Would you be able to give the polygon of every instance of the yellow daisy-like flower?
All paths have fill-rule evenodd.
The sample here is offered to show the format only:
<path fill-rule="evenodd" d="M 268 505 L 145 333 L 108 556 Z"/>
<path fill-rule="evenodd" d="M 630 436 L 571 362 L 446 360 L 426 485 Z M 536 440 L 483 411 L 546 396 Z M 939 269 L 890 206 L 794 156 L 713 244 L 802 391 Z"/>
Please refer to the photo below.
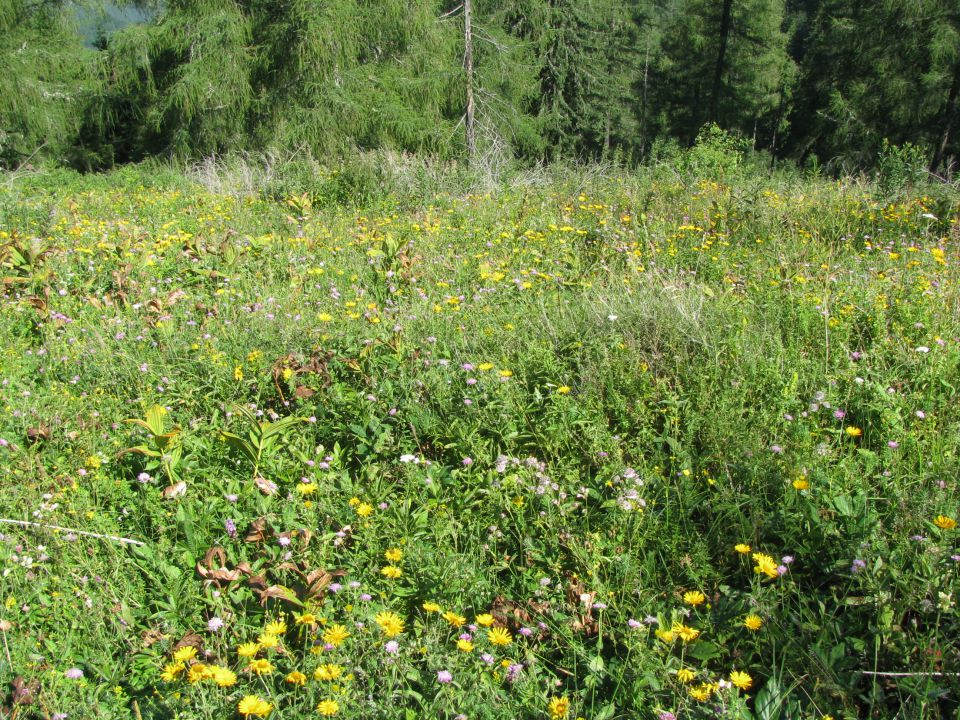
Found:
<path fill-rule="evenodd" d="M 322 716 L 327 717 L 333 716 L 337 714 L 339 710 L 339 705 L 335 700 L 329 699 L 321 700 L 316 707 L 317 712 Z"/>
<path fill-rule="evenodd" d="M 375 621 L 385 636 L 389 638 L 404 632 L 405 628 L 404 622 L 400 616 L 393 612 L 385 611 L 375 615 Z"/>
<path fill-rule="evenodd" d="M 402 559 L 403 553 L 399 548 L 391 548 L 386 550 L 384 554 L 386 560 L 392 563 L 398 562 Z"/>
<path fill-rule="evenodd" d="M 474 645 L 471 641 L 463 639 L 458 639 L 457 644 L 458 649 L 465 652 L 470 652 L 474 650 Z"/>
<path fill-rule="evenodd" d="M 166 665 L 162 674 L 160 678 L 166 682 L 173 682 L 180 673 L 184 671 L 186 667 L 183 662 L 174 662 Z"/>
<path fill-rule="evenodd" d="M 370 516 L 374 510 L 372 506 L 369 503 L 363 502 L 356 506 L 355 511 L 358 516 L 364 518 Z"/>
<path fill-rule="evenodd" d="M 694 680 L 696 676 L 696 673 L 688 668 L 680 668 L 676 674 L 677 679 L 684 684 L 688 684 Z"/>
<path fill-rule="evenodd" d="M 561 386 L 557 388 L 557 393 L 561 395 L 565 395 L 570 393 L 571 391 L 571 387 L 567 386 Z"/>
<path fill-rule="evenodd" d="M 397 579 L 402 576 L 402 572 L 401 568 L 392 565 L 388 565 L 381 568 L 381 575 L 389 579 Z"/>
<path fill-rule="evenodd" d="M 570 707 L 570 700 L 565 696 L 560 697 L 553 697 L 549 700 L 547 708 L 551 718 L 551 720 L 561 720 L 568 715 Z"/>
<path fill-rule="evenodd" d="M 300 686 L 306 685 L 307 678 L 304 674 L 298 671 L 292 671 L 286 676 L 285 681 L 290 684 Z"/>
<path fill-rule="evenodd" d="M 681 623 L 675 623 L 670 630 L 682 639 L 685 642 L 691 642 L 699 637 L 700 631 L 694 628 L 685 625 Z"/>
<path fill-rule="evenodd" d="M 513 372 L 511 370 L 507 369 L 503 369 L 497 372 L 499 376 L 504 378 L 508 378 L 513 376 Z"/>
<path fill-rule="evenodd" d="M 434 602 L 427 601 L 422 604 L 422 608 L 426 611 L 435 613 L 441 611 L 441 606 Z"/>
<path fill-rule="evenodd" d="M 236 673 L 227 668 L 216 666 L 213 670 L 212 680 L 220 687 L 229 687 L 235 685 L 237 681 Z"/>
<path fill-rule="evenodd" d="M 476 616 L 475 620 L 476 624 L 485 627 L 489 627 L 493 625 L 494 619 L 492 615 L 488 613 L 483 613 Z"/>
<path fill-rule="evenodd" d="M 247 642 L 239 646 L 236 653 L 241 657 L 253 657 L 260 651 L 260 644 L 252 642 Z"/>
<path fill-rule="evenodd" d="M 208 678 L 208 667 L 202 663 L 195 663 L 189 667 L 187 678 L 189 683 L 194 684 Z"/>
<path fill-rule="evenodd" d="M 246 670 L 259 676 L 272 673 L 274 667 L 270 661 L 266 659 L 256 659 L 249 663 Z"/>
<path fill-rule="evenodd" d="M 238 365 L 234 367 L 233 376 L 236 382 L 242 381 L 244 376 L 242 366 Z"/>
<path fill-rule="evenodd" d="M 675 638 L 675 634 L 673 631 L 659 630 L 659 629 L 655 631 L 656 637 L 665 643 L 669 644 L 673 642 Z"/>
<path fill-rule="evenodd" d="M 684 594 L 683 599 L 686 604 L 695 607 L 704 603 L 706 599 L 705 595 L 699 591 L 689 591 Z"/>
<path fill-rule="evenodd" d="M 350 635 L 345 626 L 341 624 L 334 624 L 325 630 L 322 637 L 325 643 L 328 643 L 336 647 L 343 643 Z"/>
<path fill-rule="evenodd" d="M 295 621 L 297 625 L 304 625 L 311 626 L 316 625 L 317 621 L 318 621 L 317 616 L 311 613 L 304 613 L 297 616 Z"/>
<path fill-rule="evenodd" d="M 749 689 L 752 685 L 752 678 L 746 672 L 738 671 L 733 671 L 730 675 L 730 680 L 733 685 L 739 689 L 745 691 Z"/>
<path fill-rule="evenodd" d="M 308 496 L 314 494 L 318 489 L 318 484 L 311 482 L 309 483 L 298 483 L 296 487 L 296 491 L 301 495 Z"/>
<path fill-rule="evenodd" d="M 343 671 L 343 667 L 336 664 L 325 664 L 318 666 L 314 672 L 314 679 L 321 681 L 334 681 L 342 675 Z"/>
<path fill-rule="evenodd" d="M 458 628 L 466 623 L 466 618 L 458 614 L 451 610 L 443 613 L 442 617 L 451 625 Z"/>
<path fill-rule="evenodd" d="M 846 426 L 845 430 L 846 434 L 852 438 L 857 438 L 862 436 L 863 431 L 858 427 L 850 425 L 852 426 Z"/>
<path fill-rule="evenodd" d="M 750 545 L 743 543 L 739 543 L 734 546 L 734 550 L 738 553 L 743 554 L 749 554 L 752 549 Z"/>
<path fill-rule="evenodd" d="M 263 630 L 268 635 L 283 635 L 287 630 L 287 624 L 282 620 L 275 620 L 272 622 L 267 623 Z"/>
<path fill-rule="evenodd" d="M 255 695 L 249 695 L 244 697 L 239 701 L 237 711 L 246 718 L 253 717 L 265 717 L 272 711 L 273 707 L 269 702 Z"/>
<path fill-rule="evenodd" d="M 688 693 L 693 699 L 699 702 L 706 702 L 712 694 L 714 689 L 712 684 L 708 683 L 704 683 L 698 686 L 689 688 Z"/>
<path fill-rule="evenodd" d="M 505 628 L 499 627 L 495 627 L 490 630 L 487 636 L 490 643 L 497 646 L 504 646 L 509 645 L 512 641 L 512 637 L 509 631 Z"/>
<path fill-rule="evenodd" d="M 173 655 L 173 659 L 178 662 L 183 662 L 185 663 L 193 659 L 197 656 L 197 648 L 193 646 L 185 646 L 176 650 Z"/>
<path fill-rule="evenodd" d="M 792 486 L 796 491 L 801 491 L 809 489 L 810 485 L 809 481 L 805 477 L 801 477 L 792 481 Z"/>
<path fill-rule="evenodd" d="M 276 648 L 279 644 L 279 638 L 275 635 L 264 632 L 258 638 L 258 642 L 261 647 L 265 649 L 271 649 Z"/>
<path fill-rule="evenodd" d="M 933 521 L 934 525 L 943 530 L 952 530 L 956 528 L 958 523 L 955 519 L 945 515 L 938 515 Z"/>
<path fill-rule="evenodd" d="M 484 372 L 491 370 L 494 367 L 492 363 L 485 362 L 478 365 L 477 368 L 479 371 Z"/>
<path fill-rule="evenodd" d="M 754 553 L 752 557 L 756 564 L 753 571 L 758 574 L 764 574 L 770 578 L 778 578 L 779 574 L 777 570 L 777 562 L 770 556 L 763 553 Z"/>
<path fill-rule="evenodd" d="M 763 620 L 757 615 L 752 614 L 745 617 L 743 621 L 743 626 L 752 631 L 756 631 L 760 630 L 763 624 Z"/>

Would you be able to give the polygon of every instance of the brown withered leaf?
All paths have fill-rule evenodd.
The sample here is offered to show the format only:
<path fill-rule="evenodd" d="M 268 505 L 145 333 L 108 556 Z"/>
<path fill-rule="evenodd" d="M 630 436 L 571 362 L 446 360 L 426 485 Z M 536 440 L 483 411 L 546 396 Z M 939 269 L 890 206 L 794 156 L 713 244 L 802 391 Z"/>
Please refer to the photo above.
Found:
<path fill-rule="evenodd" d="M 31 679 L 28 683 L 22 676 L 18 676 L 11 682 L 12 694 L 12 705 L 19 706 L 32 705 L 36 700 L 40 686 L 38 679 Z"/>
<path fill-rule="evenodd" d="M 266 605 L 267 600 L 271 598 L 279 599 L 302 608 L 304 604 L 298 597 L 296 593 L 293 589 L 280 585 L 272 585 L 259 591 L 261 605 Z"/>
<path fill-rule="evenodd" d="M 26 433 L 26 439 L 31 444 L 36 444 L 40 442 L 49 440 L 51 436 L 51 431 L 48 425 L 41 423 L 37 426 L 27 428 Z"/>
<path fill-rule="evenodd" d="M 165 499 L 173 499 L 185 495 L 187 488 L 185 481 L 181 481 L 169 486 L 162 491 L 162 497 Z"/>
<path fill-rule="evenodd" d="M 226 567 L 227 563 L 226 553 L 221 547 L 215 546 L 209 549 L 202 560 L 197 563 L 196 568 L 197 572 L 204 580 L 206 584 L 215 584 L 219 586 L 237 580 L 244 573 L 239 566 L 231 570 Z"/>
<path fill-rule="evenodd" d="M 597 633 L 599 628 L 597 622 L 591 613 L 596 591 L 588 592 L 583 584 L 576 578 L 568 576 L 567 595 L 567 601 L 570 609 L 574 614 L 574 619 L 571 625 L 574 631 L 582 633 L 589 636 Z"/>
<path fill-rule="evenodd" d="M 203 639 L 199 634 L 189 631 L 172 647 L 172 653 L 184 647 L 194 647 L 200 652 L 203 646 Z"/>
<path fill-rule="evenodd" d="M 158 642 L 166 638 L 166 635 L 157 629 L 153 628 L 144 632 L 141 637 L 143 648 L 148 648 Z"/>
<path fill-rule="evenodd" d="M 296 387 L 294 392 L 294 396 L 299 399 L 307 399 L 311 397 L 317 393 L 314 390 L 302 385 Z"/>
<path fill-rule="evenodd" d="M 266 517 L 262 516 L 253 521 L 250 526 L 244 539 L 246 543 L 263 542 L 267 537 L 267 522 Z"/>

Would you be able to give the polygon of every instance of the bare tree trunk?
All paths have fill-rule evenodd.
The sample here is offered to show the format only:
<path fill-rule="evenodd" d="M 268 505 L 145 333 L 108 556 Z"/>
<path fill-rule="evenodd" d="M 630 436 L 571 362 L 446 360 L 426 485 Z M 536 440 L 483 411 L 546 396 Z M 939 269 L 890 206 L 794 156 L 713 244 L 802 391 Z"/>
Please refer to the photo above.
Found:
<path fill-rule="evenodd" d="M 733 0 L 724 0 L 722 10 L 718 53 L 714 73 L 708 118 L 710 122 L 718 122 L 718 109 L 725 59 L 730 31 Z"/>
<path fill-rule="evenodd" d="M 463 4 L 465 25 L 465 58 L 466 80 L 466 115 L 465 120 L 468 161 L 472 164 L 474 160 L 476 151 L 475 130 L 475 116 L 473 90 L 474 79 L 473 64 L 472 31 L 472 13 L 471 0 L 464 0 Z"/>
<path fill-rule="evenodd" d="M 929 169 L 931 173 L 935 173 L 938 169 L 949 143 L 957 113 L 957 98 L 960 91 L 960 63 L 956 68 L 944 112 L 944 122 L 943 129 L 939 143 L 935 146 Z"/>

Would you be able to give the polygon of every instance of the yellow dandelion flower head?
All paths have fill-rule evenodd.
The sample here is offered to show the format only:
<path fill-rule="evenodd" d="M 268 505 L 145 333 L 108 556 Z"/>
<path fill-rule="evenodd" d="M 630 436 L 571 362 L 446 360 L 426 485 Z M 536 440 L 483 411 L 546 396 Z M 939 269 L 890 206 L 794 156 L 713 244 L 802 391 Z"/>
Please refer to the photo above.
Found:
<path fill-rule="evenodd" d="M 272 711 L 273 707 L 269 702 L 255 695 L 247 695 L 239 701 L 237 711 L 246 718 L 253 717 L 265 717 Z"/>
<path fill-rule="evenodd" d="M 792 481 L 792 486 L 796 491 L 801 491 L 809 489 L 810 484 L 806 477 L 800 476 L 802 477 L 797 478 Z"/>
<path fill-rule="evenodd" d="M 296 624 L 301 625 L 306 625 L 311 626 L 317 624 L 317 616 L 311 613 L 304 613 L 296 616 Z"/>
<path fill-rule="evenodd" d="M 306 685 L 307 678 L 304 674 L 298 671 L 292 671 L 286 676 L 285 681 L 290 684 L 300 686 Z"/>
<path fill-rule="evenodd" d="M 568 715 L 570 707 L 570 700 L 565 696 L 553 697 L 549 700 L 547 708 L 551 718 L 551 720 L 561 720 Z"/>
<path fill-rule="evenodd" d="M 483 613 L 476 616 L 475 620 L 476 624 L 485 627 L 489 627 L 493 625 L 494 619 L 492 615 L 488 613 Z"/>
<path fill-rule="evenodd" d="M 465 652 L 471 652 L 474 648 L 474 644 L 470 641 L 462 638 L 457 640 L 457 645 L 458 649 Z"/>
<path fill-rule="evenodd" d="M 173 659 L 178 662 L 188 662 L 197 656 L 197 648 L 193 646 L 186 646 L 176 649 L 173 655 Z"/>
<path fill-rule="evenodd" d="M 933 519 L 934 525 L 943 530 L 952 530 L 956 528 L 958 523 L 954 518 L 944 515 L 939 515 Z"/>
<path fill-rule="evenodd" d="M 706 599 L 705 595 L 699 591 L 689 591 L 684 594 L 683 597 L 684 602 L 689 605 L 695 607 L 704 603 Z"/>
<path fill-rule="evenodd" d="M 247 667 L 247 671 L 255 674 L 259 676 L 261 675 L 270 674 L 274 669 L 274 667 L 270 661 L 266 659 L 257 659 L 250 662 Z"/>
<path fill-rule="evenodd" d="M 696 676 L 695 672 L 688 668 L 680 668 L 676 674 L 678 680 L 684 684 L 688 684 L 694 680 Z"/>
<path fill-rule="evenodd" d="M 329 699 L 321 700 L 316 707 L 316 711 L 322 716 L 327 717 L 333 716 L 337 714 L 339 710 L 339 705 L 335 700 Z"/>
<path fill-rule="evenodd" d="M 375 615 L 375 621 L 385 636 L 389 638 L 404 632 L 405 628 L 404 622 L 400 616 L 393 612 L 385 611 Z"/>
<path fill-rule="evenodd" d="M 763 624 L 763 620 L 757 615 L 752 614 L 745 617 L 743 621 L 743 626 L 752 631 L 756 631 L 760 630 Z"/>
<path fill-rule="evenodd" d="M 329 643 L 335 647 L 343 643 L 350 635 L 345 626 L 341 624 L 334 624 L 326 629 L 323 634 L 323 639 L 325 643 Z"/>
<path fill-rule="evenodd" d="M 260 644 L 252 642 L 248 642 L 240 645 L 237 650 L 237 654 L 241 657 L 253 657 L 260 651 Z"/>
<path fill-rule="evenodd" d="M 847 435 L 853 438 L 857 438 L 862 436 L 863 431 L 858 427 L 850 425 L 852 426 L 846 426 L 845 431 Z"/>
<path fill-rule="evenodd" d="M 749 554 L 752 549 L 750 545 L 743 543 L 739 543 L 734 546 L 735 551 L 740 554 Z"/>
<path fill-rule="evenodd" d="M 360 517 L 367 517 L 371 515 L 374 511 L 373 506 L 365 502 L 363 502 L 356 506 L 355 510 L 356 514 Z"/>
<path fill-rule="evenodd" d="M 386 560 L 392 563 L 398 562 L 402 559 L 403 553 L 401 549 L 397 548 L 391 548 L 386 550 L 384 554 Z"/>
<path fill-rule="evenodd" d="M 442 616 L 449 624 L 455 627 L 460 627 L 466 623 L 466 618 L 451 610 L 444 613 Z"/>
<path fill-rule="evenodd" d="M 261 647 L 265 649 L 272 649 L 277 647 L 280 642 L 279 638 L 275 635 L 264 632 L 258 636 L 258 642 Z"/>
<path fill-rule="evenodd" d="M 229 669 L 220 666 L 216 666 L 213 671 L 213 681 L 220 687 L 229 687 L 235 685 L 237 681 L 236 673 Z"/>
<path fill-rule="evenodd" d="M 512 641 L 512 637 L 510 633 L 506 628 L 498 627 L 494 627 L 488 632 L 487 637 L 490 643 L 497 646 L 504 646 L 509 645 Z"/>
<path fill-rule="evenodd" d="M 399 567 L 392 565 L 388 565 L 381 568 L 381 575 L 389 579 L 399 579 L 402 575 L 402 571 Z"/>
<path fill-rule="evenodd" d="M 736 687 L 741 690 L 748 690 L 752 685 L 752 678 L 745 672 L 734 670 L 730 675 L 730 682 Z"/>
<path fill-rule="evenodd" d="M 339 678 L 343 672 L 343 667 L 336 664 L 323 664 L 316 668 L 314 672 L 314 679 L 321 681 L 333 681 Z"/>
<path fill-rule="evenodd" d="M 435 613 L 441 611 L 441 606 L 434 602 L 427 601 L 422 604 L 422 607 L 425 611 Z"/>
<path fill-rule="evenodd" d="M 161 679 L 166 682 L 173 682 L 177 677 L 181 673 L 185 670 L 186 666 L 183 662 L 176 662 L 174 663 L 170 663 L 165 666 L 162 674 L 161 675 Z"/>

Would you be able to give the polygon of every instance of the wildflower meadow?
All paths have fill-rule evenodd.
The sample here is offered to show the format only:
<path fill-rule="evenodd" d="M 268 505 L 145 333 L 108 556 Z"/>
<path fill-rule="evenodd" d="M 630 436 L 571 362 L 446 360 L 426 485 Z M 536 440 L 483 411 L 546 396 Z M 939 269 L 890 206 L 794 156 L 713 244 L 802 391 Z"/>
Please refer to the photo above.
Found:
<path fill-rule="evenodd" d="M 282 718 L 531 720 L 956 718 L 960 712 L 960 498 L 957 487 L 960 445 L 960 196 L 951 185 L 882 187 L 868 180 L 689 165 L 630 171 L 573 169 L 466 191 L 417 182 L 360 198 L 341 192 L 336 170 L 305 184 L 245 190 L 157 166 L 130 166 L 103 176 L 26 170 L 0 179 L 0 716 L 12 720 Z"/>

